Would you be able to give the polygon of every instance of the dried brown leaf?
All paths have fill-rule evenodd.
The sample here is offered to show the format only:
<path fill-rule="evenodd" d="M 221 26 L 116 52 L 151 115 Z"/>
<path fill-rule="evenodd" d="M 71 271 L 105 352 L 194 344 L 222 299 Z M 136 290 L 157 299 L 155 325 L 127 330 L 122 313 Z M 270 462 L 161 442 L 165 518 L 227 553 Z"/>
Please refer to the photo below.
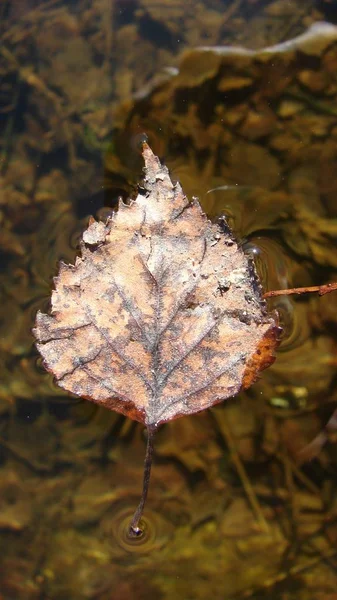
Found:
<path fill-rule="evenodd" d="M 70 392 L 122 413 L 151 427 L 180 416 L 198 412 L 234 395 L 254 382 L 259 372 L 272 363 L 279 330 L 275 315 L 268 315 L 254 267 L 234 240 L 224 221 L 213 225 L 203 213 L 197 200 L 188 201 L 179 184 L 172 184 L 167 168 L 161 165 L 148 146 L 143 144 L 146 194 L 140 194 L 128 205 L 121 202 L 117 213 L 105 223 L 91 219 L 81 244 L 81 253 L 74 266 L 61 263 L 52 297 L 51 315 L 38 313 L 34 332 L 45 366 L 55 377 L 58 385 Z"/>

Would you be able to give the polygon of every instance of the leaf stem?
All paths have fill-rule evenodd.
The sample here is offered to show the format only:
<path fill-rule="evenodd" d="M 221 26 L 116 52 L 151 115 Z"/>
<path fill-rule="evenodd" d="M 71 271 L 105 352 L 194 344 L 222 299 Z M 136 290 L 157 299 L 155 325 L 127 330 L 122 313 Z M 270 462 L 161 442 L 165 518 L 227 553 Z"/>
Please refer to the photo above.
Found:
<path fill-rule="evenodd" d="M 129 529 L 129 537 L 137 537 L 141 535 L 143 531 L 139 526 L 140 521 L 142 517 L 148 493 L 151 470 L 152 465 L 153 451 L 153 444 L 154 434 L 156 430 L 156 426 L 147 426 L 147 442 L 146 453 L 144 463 L 144 467 L 143 486 L 141 498 L 138 506 L 131 521 Z"/>

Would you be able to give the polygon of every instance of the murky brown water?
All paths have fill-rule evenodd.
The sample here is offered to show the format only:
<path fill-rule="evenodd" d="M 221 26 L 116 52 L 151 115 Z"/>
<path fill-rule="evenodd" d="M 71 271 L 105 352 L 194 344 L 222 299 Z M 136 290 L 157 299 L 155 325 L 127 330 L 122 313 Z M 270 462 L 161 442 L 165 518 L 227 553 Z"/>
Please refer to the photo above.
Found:
<path fill-rule="evenodd" d="M 150 492 L 144 519 L 146 535 L 134 542 L 125 531 L 140 494 L 146 437 L 140 425 L 63 393 L 43 370 L 30 334 L 37 309 L 45 310 L 59 259 L 73 263 L 78 239 L 91 213 L 104 219 L 119 197 L 134 193 L 142 168 L 137 145 L 144 134 L 189 196 L 197 195 L 211 219 L 224 214 L 247 253 L 254 257 L 265 290 L 337 282 L 337 178 L 337 53 L 336 6 L 334 1 L 223 1 L 86 0 L 13 3 L 5 0 L 0 7 L 0 213 L 1 303 L 0 326 L 0 594 L 1 600 L 70 599 L 205 599 L 264 598 L 333 600 L 336 592 L 336 434 L 331 416 L 336 408 L 336 344 L 337 318 L 336 295 L 276 298 L 269 305 L 278 310 L 285 331 L 275 363 L 248 392 L 212 410 L 165 425 L 158 431 Z"/>

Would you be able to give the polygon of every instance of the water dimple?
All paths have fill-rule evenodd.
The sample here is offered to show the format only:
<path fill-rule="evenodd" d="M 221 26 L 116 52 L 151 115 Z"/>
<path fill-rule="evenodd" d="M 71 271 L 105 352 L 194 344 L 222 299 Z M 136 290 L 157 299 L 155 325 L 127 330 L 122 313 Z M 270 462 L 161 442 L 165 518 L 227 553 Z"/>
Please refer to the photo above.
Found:
<path fill-rule="evenodd" d="M 294 286 L 294 282 L 305 269 L 291 257 L 279 239 L 279 233 L 271 224 L 275 216 L 275 208 L 272 212 L 270 204 L 266 204 L 264 197 L 267 191 L 253 186 L 223 185 L 208 191 L 204 198 L 203 206 L 209 217 L 215 219 L 223 216 L 237 238 L 247 256 L 253 259 L 264 291 L 290 288 Z M 279 352 L 285 352 L 301 346 L 308 338 L 310 334 L 306 312 L 300 305 L 293 296 L 279 296 L 267 301 L 269 308 L 278 312 L 280 324 L 283 330 Z M 264 234 L 259 234 L 263 230 Z"/>
<path fill-rule="evenodd" d="M 142 518 L 140 522 L 140 534 L 135 536 L 130 533 L 130 525 L 134 512 L 134 507 L 124 507 L 108 513 L 105 517 L 102 523 L 102 528 L 112 544 L 117 545 L 123 550 L 130 553 L 140 553 L 138 554 L 150 553 L 156 549 L 162 548 L 168 542 L 172 528 L 169 522 L 164 519 L 151 509 L 147 509 L 146 513 Z"/>
<path fill-rule="evenodd" d="M 284 249 L 279 242 L 268 236 L 260 236 L 252 237 L 248 241 L 243 243 L 242 248 L 247 257 L 253 258 L 259 276 L 264 289 L 277 289 L 286 288 L 291 285 L 288 274 L 291 266 L 289 257 L 287 257 Z"/>
<path fill-rule="evenodd" d="M 240 239 L 261 228 L 261 223 L 258 223 L 258 219 L 261 218 L 261 212 L 258 208 L 258 199 L 260 190 L 252 186 L 240 185 L 224 185 L 211 189 L 201 199 L 201 203 L 208 216 L 212 219 L 216 219 L 224 215 L 229 226 Z"/>
<path fill-rule="evenodd" d="M 293 286 L 293 282 L 290 278 L 292 273 L 297 270 L 297 263 L 287 255 L 286 251 L 280 242 L 267 236 L 257 236 L 251 238 L 249 241 L 243 244 L 243 249 L 246 255 L 253 259 L 264 290 L 269 290 L 286 289 Z M 303 311 L 293 296 L 280 296 L 268 300 L 268 304 L 271 310 L 276 310 L 279 316 L 280 324 L 283 330 L 279 351 L 284 352 L 300 346 L 305 342 L 309 335 L 309 328 L 304 317 L 302 318 Z"/>

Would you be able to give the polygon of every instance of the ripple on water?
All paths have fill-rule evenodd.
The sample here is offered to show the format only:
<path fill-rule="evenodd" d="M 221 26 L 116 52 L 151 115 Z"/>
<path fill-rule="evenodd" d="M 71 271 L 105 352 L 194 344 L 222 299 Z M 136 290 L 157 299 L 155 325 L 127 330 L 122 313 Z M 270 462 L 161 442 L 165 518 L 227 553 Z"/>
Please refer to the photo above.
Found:
<path fill-rule="evenodd" d="M 136 537 L 129 534 L 130 523 L 134 513 L 135 506 L 124 507 L 109 511 L 105 516 L 101 524 L 104 535 L 108 537 L 110 543 L 116 547 L 116 545 L 126 552 L 143 554 L 148 553 L 161 548 L 166 544 L 171 536 L 173 529 L 172 525 L 158 514 L 151 509 L 147 509 L 145 515 L 141 518 L 140 526 L 142 533 Z"/>
<path fill-rule="evenodd" d="M 272 203 L 268 202 L 268 191 L 252 186 L 225 185 L 208 190 L 203 202 L 204 208 L 211 218 L 216 218 L 224 215 L 230 227 L 241 242 L 245 253 L 253 259 L 264 290 L 286 289 L 294 286 L 299 276 L 305 274 L 304 269 L 301 264 L 295 261 L 278 238 L 278 233 L 273 224 L 280 210 L 279 198 L 275 196 Z M 310 328 L 308 324 L 307 307 L 304 303 L 298 302 L 294 296 L 281 296 L 268 300 L 268 307 L 277 310 L 283 331 L 279 352 L 285 352 L 301 346 L 308 338 L 310 334 Z M 259 234 L 263 230 L 264 234 Z"/>
<path fill-rule="evenodd" d="M 298 264 L 287 254 L 285 249 L 280 242 L 267 236 L 257 236 L 252 238 L 243 245 L 244 252 L 253 259 L 264 290 L 285 289 L 293 286 L 293 273 L 298 270 Z M 307 339 L 310 333 L 308 322 L 305 315 L 306 308 L 299 305 L 294 296 L 279 296 L 267 301 L 272 310 L 277 310 L 279 316 L 280 324 L 283 330 L 281 344 L 279 350 L 285 352 L 302 345 Z"/>

